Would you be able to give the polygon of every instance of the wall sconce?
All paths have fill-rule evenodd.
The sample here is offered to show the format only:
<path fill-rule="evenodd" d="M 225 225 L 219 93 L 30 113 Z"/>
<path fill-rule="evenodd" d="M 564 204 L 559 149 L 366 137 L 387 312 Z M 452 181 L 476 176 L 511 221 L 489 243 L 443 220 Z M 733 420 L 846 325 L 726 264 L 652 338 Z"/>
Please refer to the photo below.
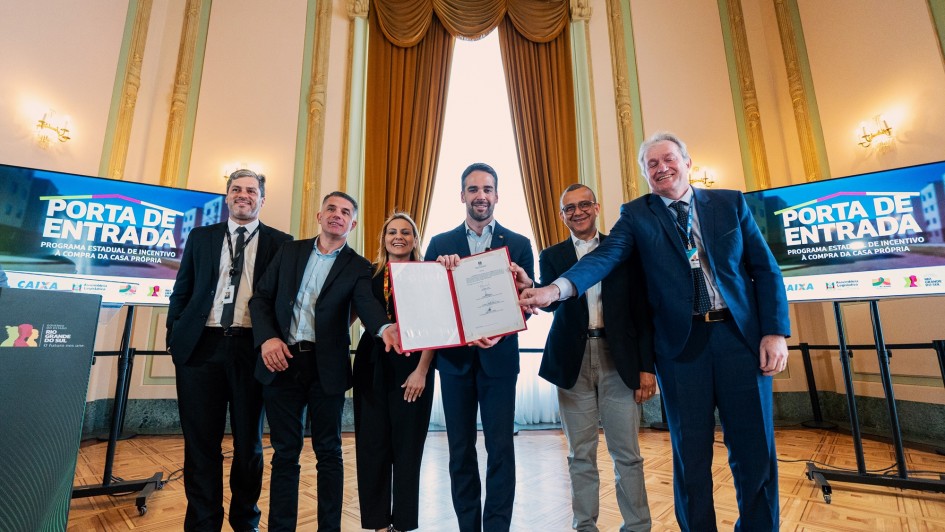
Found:
<path fill-rule="evenodd" d="M 864 148 L 869 148 L 875 143 L 880 150 L 888 148 L 891 144 L 893 140 L 892 129 L 881 115 L 878 115 L 873 118 L 873 124 L 869 128 L 866 123 L 861 123 L 860 128 L 857 134 L 857 138 L 861 140 L 857 143 Z"/>
<path fill-rule="evenodd" d="M 48 110 L 36 124 L 36 131 L 37 141 L 41 148 L 45 149 L 49 149 L 53 137 L 63 143 L 71 139 L 69 135 L 69 122 L 67 118 L 61 123 L 56 120 L 56 113 L 52 110 Z"/>
<path fill-rule="evenodd" d="M 223 165 L 222 170 L 224 179 L 229 179 L 229 176 L 234 172 L 241 169 L 248 169 L 258 174 L 263 174 L 262 166 L 257 163 L 236 162 L 232 162 Z"/>
<path fill-rule="evenodd" d="M 711 188 L 715 183 L 715 175 L 711 170 L 707 168 L 693 167 L 690 174 L 689 183 L 700 188 Z"/>

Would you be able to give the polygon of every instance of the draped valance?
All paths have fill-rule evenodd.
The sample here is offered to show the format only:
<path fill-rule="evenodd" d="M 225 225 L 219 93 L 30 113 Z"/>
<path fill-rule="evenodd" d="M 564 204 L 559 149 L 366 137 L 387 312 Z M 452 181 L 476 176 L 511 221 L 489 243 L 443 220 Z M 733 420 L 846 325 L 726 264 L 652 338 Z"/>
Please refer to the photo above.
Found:
<path fill-rule="evenodd" d="M 569 2 L 565 0 L 372 0 L 368 16 L 369 30 L 365 150 L 364 201 L 361 227 L 366 231 L 364 251 L 372 258 L 380 242 L 372 236 L 378 234 L 388 213 L 398 209 L 412 214 L 422 233 L 425 227 L 440 151 L 454 40 L 458 37 L 469 39 L 481 38 L 497 27 L 513 126 L 529 218 L 539 250 L 567 237 L 567 229 L 558 222 L 556 205 L 561 192 L 578 176 L 577 145 L 570 44 Z"/>
<path fill-rule="evenodd" d="M 383 35 L 393 44 L 400 47 L 413 47 L 427 34 L 434 13 L 449 33 L 454 37 L 475 40 L 483 37 L 496 28 L 506 15 L 511 23 L 521 35 L 532 42 L 545 43 L 554 40 L 565 28 L 569 21 L 569 0 L 373 0 L 372 5 L 377 15 L 377 21 Z"/>

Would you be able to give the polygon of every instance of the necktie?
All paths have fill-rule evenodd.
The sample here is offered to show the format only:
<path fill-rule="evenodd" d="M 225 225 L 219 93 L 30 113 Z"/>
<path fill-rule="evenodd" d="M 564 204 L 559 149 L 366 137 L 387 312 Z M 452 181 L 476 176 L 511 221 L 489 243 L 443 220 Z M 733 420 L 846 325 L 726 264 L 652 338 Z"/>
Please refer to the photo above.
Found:
<path fill-rule="evenodd" d="M 690 268 L 690 274 L 692 281 L 694 298 L 693 303 L 693 310 L 695 314 L 703 314 L 711 308 L 711 304 L 704 275 L 702 270 Z M 695 243 L 690 231 L 688 235 L 685 229 L 688 225 L 689 220 L 688 215 L 688 204 L 682 201 L 674 201 L 669 205 L 676 213 L 676 217 L 677 221 L 676 226 L 677 231 L 684 243 L 688 242 L 688 246 L 695 248 Z"/>
<path fill-rule="evenodd" d="M 224 304 L 221 317 L 221 326 L 225 329 L 230 328 L 233 323 L 236 298 L 239 288 L 243 269 L 246 228 L 241 226 L 236 230 L 237 236 L 236 242 L 234 248 L 234 256 L 232 260 L 230 272 L 230 277 L 233 288 L 233 294 L 229 303 Z"/>

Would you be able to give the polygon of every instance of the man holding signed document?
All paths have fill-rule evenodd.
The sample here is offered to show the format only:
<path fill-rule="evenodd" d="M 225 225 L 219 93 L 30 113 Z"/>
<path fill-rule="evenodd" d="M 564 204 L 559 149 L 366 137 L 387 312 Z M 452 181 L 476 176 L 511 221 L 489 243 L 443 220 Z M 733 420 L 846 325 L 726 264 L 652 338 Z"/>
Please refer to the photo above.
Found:
<path fill-rule="evenodd" d="M 397 308 L 411 308 L 410 315 L 399 319 L 404 351 L 412 351 L 421 348 L 436 348 L 449 449 L 449 466 L 453 504 L 461 531 L 509 531 L 514 496 L 515 466 L 513 441 L 515 392 L 519 366 L 518 331 L 525 328 L 523 315 L 517 304 L 518 295 L 509 272 L 511 262 L 520 266 L 529 277 L 533 276 L 534 263 L 529 239 L 500 226 L 494 219 L 494 208 L 498 200 L 496 171 L 485 163 L 474 163 L 462 173 L 460 199 L 466 206 L 466 221 L 453 230 L 433 236 L 424 259 L 440 263 L 392 264 L 391 273 Z M 485 505 L 481 504 L 481 486 L 476 448 L 477 430 L 477 408 L 481 413 L 482 428 L 488 455 Z"/>

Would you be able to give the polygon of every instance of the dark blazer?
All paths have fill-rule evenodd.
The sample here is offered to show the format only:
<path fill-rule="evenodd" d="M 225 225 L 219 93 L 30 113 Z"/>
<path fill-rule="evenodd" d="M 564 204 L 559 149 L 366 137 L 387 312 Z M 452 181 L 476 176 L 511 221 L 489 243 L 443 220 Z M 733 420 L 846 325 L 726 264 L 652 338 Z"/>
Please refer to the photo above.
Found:
<path fill-rule="evenodd" d="M 721 294 L 751 352 L 758 352 L 761 337 L 769 334 L 790 335 L 788 304 L 782 275 L 740 191 L 694 189 L 693 198 L 709 265 Z M 608 239 L 562 276 L 574 283 L 579 295 L 636 251 L 641 255 L 650 305 L 654 316 L 654 346 L 657 355 L 675 358 L 683 352 L 691 332 L 693 300 L 691 278 L 683 244 L 677 233 L 672 216 L 660 196 L 648 194 L 621 206 L 621 214 Z"/>
<path fill-rule="evenodd" d="M 472 369 L 476 354 L 478 354 L 480 363 L 484 372 L 491 377 L 510 376 L 519 374 L 519 353 L 518 334 L 513 334 L 502 338 L 497 344 L 488 349 L 466 346 L 437 350 L 437 369 L 441 372 L 456 375 L 464 375 Z M 534 278 L 534 260 L 529 240 L 525 237 L 509 230 L 496 223 L 491 244 L 492 249 L 507 246 L 512 261 L 521 266 L 530 277 Z M 462 257 L 470 256 L 465 223 L 452 230 L 435 236 L 431 240 L 426 252 L 424 260 L 433 261 L 439 256 L 456 254 Z"/>
<path fill-rule="evenodd" d="M 289 369 L 279 375 L 268 370 L 259 356 L 254 375 L 264 384 L 278 384 L 277 376 L 288 378 L 306 364 L 315 363 L 324 392 L 331 394 L 344 392 L 352 386 L 349 323 L 352 303 L 367 330 L 376 333 L 385 323 L 390 323 L 382 306 L 371 293 L 371 264 L 346 244 L 341 250 L 328 274 L 315 303 L 314 311 L 316 350 L 300 354 L 289 360 Z M 315 242 L 314 238 L 286 243 L 282 246 L 259 284 L 249 304 L 253 322 L 254 341 L 257 348 L 270 338 L 287 339 L 292 320 L 294 306 Z"/>
<path fill-rule="evenodd" d="M 220 260 L 227 229 L 227 221 L 213 225 L 195 228 L 190 234 L 183 255 L 169 304 L 166 322 L 166 344 L 176 365 L 187 363 L 202 333 L 211 311 L 219 277 Z M 258 241 L 253 273 L 253 284 L 254 290 L 270 262 L 283 242 L 292 240 L 292 236 L 260 223 L 257 237 Z"/>
<path fill-rule="evenodd" d="M 655 373 L 653 347 L 652 320 L 646 297 L 646 291 L 639 256 L 635 253 L 629 261 L 622 262 L 602 281 L 601 298 L 607 345 L 621 379 L 631 389 L 639 389 L 640 371 Z M 578 297 L 554 303 L 543 310 L 555 312 L 544 350 L 539 375 L 559 388 L 571 389 L 579 377 L 586 345 L 589 316 L 586 293 Z M 566 271 L 578 261 L 571 237 L 542 251 L 539 256 L 541 281 L 549 283 Z M 607 235 L 599 233 L 601 244 L 607 239 Z"/>
<path fill-rule="evenodd" d="M 420 357 L 418 352 L 416 356 L 402 356 L 392 352 L 386 352 L 383 341 L 376 337 L 376 331 L 364 330 L 356 349 L 356 354 L 354 364 L 354 371 L 357 375 L 360 366 L 368 367 L 372 370 L 381 367 L 384 356 L 392 371 L 393 382 L 399 388 L 419 365 Z M 372 264 L 372 271 L 371 286 L 373 295 L 381 305 L 385 305 L 384 296 L 384 273 L 374 276 L 374 268 Z M 396 322 L 396 316 L 393 301 L 388 301 L 386 309 L 388 316 L 393 316 Z M 435 364 L 431 364 L 429 373 L 431 374 Z"/>

